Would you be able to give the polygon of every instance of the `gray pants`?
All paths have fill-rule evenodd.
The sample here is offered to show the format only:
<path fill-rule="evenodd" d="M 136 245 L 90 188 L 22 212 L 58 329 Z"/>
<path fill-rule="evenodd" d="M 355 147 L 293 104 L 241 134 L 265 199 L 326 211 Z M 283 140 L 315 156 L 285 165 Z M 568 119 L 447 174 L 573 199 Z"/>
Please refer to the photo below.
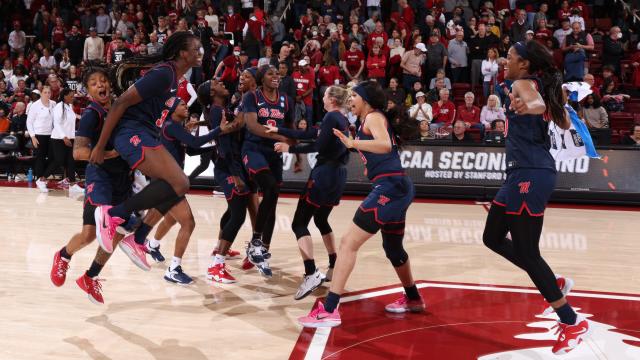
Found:
<path fill-rule="evenodd" d="M 484 60 L 478 59 L 474 59 L 473 61 L 472 59 L 471 74 L 471 79 L 472 91 L 478 83 L 482 76 L 481 71 L 482 61 Z"/>

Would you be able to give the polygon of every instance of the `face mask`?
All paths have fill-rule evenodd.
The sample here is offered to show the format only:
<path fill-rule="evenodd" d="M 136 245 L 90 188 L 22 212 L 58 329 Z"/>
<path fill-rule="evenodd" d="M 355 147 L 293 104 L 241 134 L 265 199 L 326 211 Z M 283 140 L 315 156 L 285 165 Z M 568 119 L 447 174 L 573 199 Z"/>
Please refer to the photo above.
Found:
<path fill-rule="evenodd" d="M 239 56 L 240 54 L 240 52 L 236 51 L 235 51 L 232 53 L 236 56 Z"/>
<path fill-rule="evenodd" d="M 229 8 L 228 11 L 229 14 L 233 14 L 234 10 L 231 8 Z"/>
<path fill-rule="evenodd" d="M 319 34 L 317 33 L 319 32 L 316 31 L 312 32 L 313 37 L 314 36 L 317 36 Z"/>

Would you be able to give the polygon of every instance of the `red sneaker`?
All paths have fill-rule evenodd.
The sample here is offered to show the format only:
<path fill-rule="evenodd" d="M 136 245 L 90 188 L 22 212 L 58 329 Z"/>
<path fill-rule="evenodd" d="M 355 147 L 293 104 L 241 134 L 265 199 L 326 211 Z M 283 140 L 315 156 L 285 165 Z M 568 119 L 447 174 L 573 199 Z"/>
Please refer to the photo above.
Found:
<path fill-rule="evenodd" d="M 556 334 L 560 333 L 555 344 L 552 349 L 552 352 L 557 355 L 565 354 L 576 348 L 589 334 L 590 330 L 588 321 L 584 318 L 578 317 L 575 325 L 570 325 L 558 322 Z"/>
<path fill-rule="evenodd" d="M 88 294 L 89 300 L 95 304 L 99 305 L 104 303 L 103 297 L 101 293 L 101 279 L 87 277 L 86 272 L 82 276 L 77 279 L 76 282 L 81 289 Z"/>
<path fill-rule="evenodd" d="M 410 300 L 404 293 L 403 296 L 398 299 L 392 303 L 385 306 L 385 311 L 393 313 L 418 312 L 423 312 L 426 307 L 421 297 L 419 300 Z"/>
<path fill-rule="evenodd" d="M 230 259 L 234 259 L 239 258 L 241 253 L 240 252 L 235 250 L 229 249 L 225 258 L 228 260 Z M 212 253 L 212 256 L 218 255 L 216 254 L 218 253 L 215 249 Z"/>
<path fill-rule="evenodd" d="M 571 278 L 564 277 L 561 275 L 556 275 L 556 281 L 559 288 L 564 297 L 568 296 L 572 289 L 575 283 Z M 544 316 L 548 315 L 554 312 L 554 308 L 545 303 L 544 309 L 541 314 Z"/>
<path fill-rule="evenodd" d="M 55 254 L 51 271 L 50 276 L 52 282 L 55 286 L 59 287 L 63 285 L 66 279 L 66 273 L 69 267 L 69 260 L 62 258 L 59 250 Z"/>
<path fill-rule="evenodd" d="M 228 284 L 235 283 L 236 279 L 227 271 L 224 263 L 209 267 L 207 273 L 207 278 L 213 281 L 221 283 Z"/>
<path fill-rule="evenodd" d="M 255 265 L 250 262 L 247 257 L 245 257 L 242 262 L 241 268 L 244 270 L 248 270 L 254 267 Z"/>

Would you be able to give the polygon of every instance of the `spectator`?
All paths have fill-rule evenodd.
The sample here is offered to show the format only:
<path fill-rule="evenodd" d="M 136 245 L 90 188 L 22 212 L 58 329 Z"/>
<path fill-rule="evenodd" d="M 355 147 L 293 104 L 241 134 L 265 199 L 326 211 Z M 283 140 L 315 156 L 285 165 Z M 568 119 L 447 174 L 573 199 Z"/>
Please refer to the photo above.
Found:
<path fill-rule="evenodd" d="M 553 37 L 559 42 L 557 43 L 561 45 L 565 43 L 565 38 L 573 32 L 572 28 L 571 27 L 571 22 L 567 19 L 563 19 L 561 22 L 561 27 L 553 32 Z"/>
<path fill-rule="evenodd" d="M 78 74 L 77 69 L 77 67 L 73 65 L 72 64 L 69 68 L 68 74 L 66 78 L 65 79 L 65 87 L 69 88 L 75 92 L 79 90 L 81 86 L 81 82 L 82 80 Z"/>
<path fill-rule="evenodd" d="M 362 44 L 365 40 L 365 35 L 361 30 L 361 26 L 357 23 L 352 23 L 351 26 L 349 37 L 349 43 L 354 40 L 358 42 L 358 44 Z"/>
<path fill-rule="evenodd" d="M 44 177 L 47 160 L 50 155 L 49 150 L 51 134 L 53 129 L 53 120 L 52 113 L 56 103 L 50 99 L 51 95 L 51 89 L 47 86 L 43 86 L 40 99 L 32 103 L 28 110 L 27 127 L 35 152 L 36 157 L 34 175 L 37 180 L 36 185 L 41 192 L 47 192 L 46 181 Z"/>
<path fill-rule="evenodd" d="M 59 101 L 53 109 L 53 129 L 51 135 L 51 149 L 53 153 L 53 158 L 43 176 L 45 178 L 57 171 L 60 167 L 64 168 L 65 177 L 62 181 L 62 186 L 67 187 L 73 185 L 72 189 L 76 191 L 82 191 L 82 188 L 75 184 L 75 162 L 73 156 L 73 142 L 75 135 L 76 122 L 80 117 L 74 113 L 73 106 L 74 92 L 70 89 L 65 89 L 61 92 Z"/>
<path fill-rule="evenodd" d="M 386 86 L 386 73 L 385 69 L 386 67 L 387 59 L 385 55 L 381 53 L 380 45 L 374 43 L 366 63 L 367 65 L 367 74 L 369 79 L 375 79 L 382 87 Z"/>
<path fill-rule="evenodd" d="M 73 25 L 70 32 L 66 35 L 66 42 L 68 47 L 70 62 L 75 65 L 79 65 L 83 58 L 83 54 L 85 39 L 80 32 L 77 26 Z"/>
<path fill-rule="evenodd" d="M 605 109 L 601 106 L 601 102 L 599 96 L 594 94 L 590 94 L 584 99 L 584 103 L 582 107 L 583 117 L 586 123 L 589 128 L 600 129 L 605 129 L 609 128 L 609 122 L 608 115 Z"/>
<path fill-rule="evenodd" d="M 382 41 L 383 46 L 387 43 L 388 37 L 387 33 L 384 30 L 383 23 L 380 21 L 376 21 L 374 31 L 370 33 L 367 37 L 367 40 L 366 45 L 368 49 L 372 49 L 373 45 L 376 43 L 376 39 L 380 38 L 383 39 L 383 43 Z"/>
<path fill-rule="evenodd" d="M 21 29 L 20 22 L 15 20 L 13 24 L 15 29 L 9 34 L 8 43 L 10 47 L 12 57 L 17 57 L 17 55 L 23 53 L 26 45 L 26 34 Z"/>
<path fill-rule="evenodd" d="M 273 50 L 271 46 L 264 46 L 261 51 L 261 56 L 259 60 L 258 59 L 257 67 L 259 68 L 264 65 L 269 65 L 274 54 L 273 55 Z"/>
<path fill-rule="evenodd" d="M 123 38 L 118 38 L 120 39 L 116 39 L 116 47 L 111 55 L 111 59 L 110 63 L 117 64 L 133 56 L 133 52 L 128 48 L 125 45 Z"/>
<path fill-rule="evenodd" d="M 11 123 L 8 117 L 6 116 L 4 108 L 0 107 L 0 135 L 4 136 L 5 135 L 9 133 Z"/>
<path fill-rule="evenodd" d="M 85 7 L 84 13 L 80 18 L 80 22 L 82 25 L 83 31 L 86 33 L 91 27 L 95 27 L 96 25 L 96 17 L 92 12 L 90 7 Z M 123 13 L 122 18 L 126 20 L 126 14 Z"/>
<path fill-rule="evenodd" d="M 557 19 L 560 21 L 567 19 L 572 15 L 568 0 L 563 0 L 560 5 L 560 7 L 557 12 Z"/>
<path fill-rule="evenodd" d="M 330 56 L 335 59 L 342 59 L 343 55 L 346 51 L 346 47 L 338 31 L 331 31 L 328 39 L 324 41 L 322 47 L 325 53 L 329 53 Z"/>
<path fill-rule="evenodd" d="M 22 65 L 18 65 L 16 66 L 15 66 L 13 75 L 10 77 L 9 82 L 12 88 L 14 89 L 18 87 L 18 82 L 23 80 L 26 84 L 28 77 L 25 73 L 25 67 Z"/>
<path fill-rule="evenodd" d="M 479 24 L 478 29 L 478 34 L 470 40 L 470 58 L 472 59 L 471 68 L 471 80 L 472 88 L 474 88 L 482 74 L 481 72 L 482 64 L 487 55 L 488 49 L 491 48 L 496 47 L 499 41 L 497 37 L 491 33 L 487 33 L 485 24 Z"/>
<path fill-rule="evenodd" d="M 602 98 L 602 102 L 605 108 L 608 112 L 620 112 L 624 111 L 624 100 L 625 100 L 631 97 L 626 94 L 622 94 L 617 87 L 615 81 L 611 78 L 605 80 L 601 89 Z"/>
<path fill-rule="evenodd" d="M 451 139 L 453 144 L 464 143 L 474 143 L 473 139 L 470 134 L 466 132 L 466 126 L 463 120 L 455 120 L 453 123 L 453 127 L 451 135 Z"/>
<path fill-rule="evenodd" d="M 592 93 L 598 95 L 596 96 L 600 97 L 600 91 L 598 87 L 596 86 L 595 85 L 595 79 L 593 75 L 588 73 L 584 76 L 584 80 L 583 81 L 590 85 Z"/>
<path fill-rule="evenodd" d="M 415 82 L 413 85 L 412 91 L 410 92 L 410 96 L 408 96 L 405 102 L 405 106 L 409 107 L 414 104 L 418 102 L 416 96 L 418 92 L 422 92 L 423 91 L 423 87 L 421 82 Z M 428 96 L 427 99 L 428 101 Z"/>
<path fill-rule="evenodd" d="M 149 55 L 153 55 L 160 52 L 162 48 L 162 44 L 159 43 L 159 40 L 158 35 L 156 32 L 152 32 L 149 36 L 149 38 L 150 42 L 146 45 L 147 47 L 147 54 Z"/>
<path fill-rule="evenodd" d="M 98 8 L 98 14 L 96 18 L 96 29 L 97 33 L 102 34 L 108 34 L 111 28 L 111 20 L 109 16 L 105 13 L 105 9 L 103 5 Z"/>
<path fill-rule="evenodd" d="M 614 25 L 609 32 L 609 36 L 605 37 L 603 41 L 603 46 L 602 61 L 603 65 L 608 65 L 612 66 L 616 75 L 620 77 L 620 62 L 624 55 L 624 49 L 621 42 L 622 34 L 620 28 Z"/>
<path fill-rule="evenodd" d="M 163 45 L 166 39 L 170 36 L 172 32 L 170 27 L 167 21 L 167 18 L 161 16 L 159 17 L 158 18 L 158 25 L 156 29 L 156 33 L 158 38 L 158 44 Z M 116 30 L 116 34 L 120 31 Z M 235 25 L 231 25 L 230 28 L 234 26 Z M 121 31 L 120 34 L 122 34 Z M 232 32 L 234 31 L 229 31 Z"/>
<path fill-rule="evenodd" d="M 408 111 L 410 118 L 420 121 L 426 120 L 430 123 L 433 117 L 432 111 L 432 107 L 426 101 L 426 97 L 424 93 L 420 91 L 420 92 L 416 93 L 416 104 L 410 107 Z"/>
<path fill-rule="evenodd" d="M 323 94 L 328 86 L 339 84 L 341 80 L 340 71 L 338 67 L 334 58 L 325 53 L 324 58 L 323 64 L 318 71 L 318 77 L 320 89 L 320 93 Z"/>
<path fill-rule="evenodd" d="M 455 118 L 455 105 L 449 99 L 449 90 L 445 88 L 440 90 L 440 99 L 433 104 L 433 117 L 432 126 L 435 126 L 435 128 L 443 127 L 449 127 L 452 123 Z"/>
<path fill-rule="evenodd" d="M 216 78 L 223 82 L 226 88 L 231 90 L 229 92 L 234 92 L 237 84 L 236 84 L 241 72 L 241 67 L 240 58 L 241 50 L 239 46 L 234 46 L 232 54 L 224 58 L 218 65 L 214 74 L 214 78 Z"/>
<path fill-rule="evenodd" d="M 40 72 L 42 74 L 48 74 L 51 70 L 56 68 L 57 64 L 55 58 L 52 56 L 49 48 L 44 48 L 43 52 L 43 56 L 39 58 Z"/>
<path fill-rule="evenodd" d="M 444 69 L 441 68 L 437 70 L 437 71 L 434 78 L 432 78 L 430 82 L 429 89 L 433 89 L 435 87 L 436 83 L 438 80 L 442 80 L 444 83 L 444 87 L 450 90 L 452 89 L 452 85 L 450 79 L 445 76 L 446 74 Z"/>
<path fill-rule="evenodd" d="M 509 50 L 512 45 L 510 38 L 508 34 L 504 34 L 501 39 L 497 47 L 498 53 L 500 58 L 506 58 Z"/>
<path fill-rule="evenodd" d="M 564 58 L 565 78 L 564 76 L 565 81 L 582 81 L 585 73 L 585 62 L 587 58 L 587 51 L 592 51 L 594 48 L 594 43 L 591 35 L 582 30 L 581 30 L 579 22 L 574 22 L 572 25 L 572 33 L 565 37 L 565 42 L 562 50 L 566 53 Z"/>
<path fill-rule="evenodd" d="M 400 65 L 403 70 L 403 86 L 406 91 L 411 91 L 415 82 L 419 82 L 421 80 L 422 72 L 422 65 L 424 64 L 426 57 L 425 53 L 427 50 L 426 46 L 422 43 L 418 43 L 412 51 L 406 51 L 403 57 Z"/>
<path fill-rule="evenodd" d="M 466 127 L 478 128 L 483 134 L 484 130 L 484 126 L 480 122 L 480 117 L 481 109 L 474 105 L 475 96 L 473 92 L 467 92 L 464 96 L 464 104 L 457 107 L 456 118 L 465 122 Z"/>
<path fill-rule="evenodd" d="M 456 33 L 455 39 L 449 42 L 448 47 L 449 63 L 450 61 L 453 83 L 465 82 L 467 80 L 468 62 L 468 58 L 469 48 L 467 44 L 464 40 L 464 31 L 459 29 Z"/>
<path fill-rule="evenodd" d="M 581 11 L 579 8 L 572 8 L 571 10 L 571 14 L 568 18 L 571 23 L 571 24 L 576 23 L 578 23 L 581 31 L 585 31 L 585 23 L 584 18 L 580 15 Z"/>
<path fill-rule="evenodd" d="M 298 62 L 298 70 L 293 73 L 292 77 L 296 87 L 296 103 L 305 109 L 304 118 L 311 122 L 314 122 L 313 111 L 313 91 L 315 88 L 315 73 L 310 68 L 307 60 L 303 59 Z"/>
<path fill-rule="evenodd" d="M 27 116 L 25 111 L 26 107 L 25 103 L 21 101 L 17 101 L 15 105 L 11 119 L 10 132 L 12 135 L 16 135 L 21 143 L 22 145 L 22 139 L 27 135 L 25 134 L 26 130 Z"/>
<path fill-rule="evenodd" d="M 393 43 L 390 47 L 389 60 L 389 76 L 393 77 L 397 77 L 401 75 L 401 70 L 402 70 L 400 65 L 403 57 L 405 53 L 405 49 L 403 45 L 402 40 L 398 38 L 395 38 Z"/>
<path fill-rule="evenodd" d="M 436 102 L 440 99 L 440 90 L 446 88 L 444 78 L 439 78 L 441 79 L 436 78 L 434 88 L 429 90 L 426 97 L 427 97 L 427 102 L 431 104 L 435 103 Z"/>
<path fill-rule="evenodd" d="M 537 41 L 542 44 L 545 45 L 547 40 L 553 37 L 553 33 L 552 32 L 547 26 L 547 20 L 544 18 L 540 18 L 537 22 L 536 30 L 534 36 L 536 40 Z"/>
<path fill-rule="evenodd" d="M 498 71 L 498 60 L 497 62 L 498 54 L 496 48 L 490 48 L 487 52 L 487 58 L 481 62 L 481 70 L 483 77 L 483 92 L 485 99 L 489 96 L 491 89 L 491 85 L 496 83 L 496 78 Z"/>
<path fill-rule="evenodd" d="M 347 81 L 355 80 L 359 81 L 364 69 L 365 57 L 363 53 L 359 48 L 359 42 L 356 40 L 351 40 L 350 46 L 349 50 L 344 53 L 341 59 L 342 68 L 344 72 Z"/>
<path fill-rule="evenodd" d="M 3 65 L 2 72 L 5 80 L 9 81 L 10 79 L 13 75 L 13 66 L 11 61 L 12 60 L 8 58 L 4 60 Z"/>
<path fill-rule="evenodd" d="M 430 121 L 424 120 L 420 122 L 419 127 L 420 136 L 419 134 L 419 140 L 423 142 L 434 138 L 434 134 L 430 131 L 430 127 L 429 122 Z"/>
<path fill-rule="evenodd" d="M 397 78 L 394 77 L 389 80 L 389 87 L 385 91 L 388 99 L 392 101 L 397 105 L 403 104 L 406 98 L 405 90 L 399 87 L 399 83 Z"/>
<path fill-rule="evenodd" d="M 296 95 L 296 88 L 295 83 L 292 78 L 289 74 L 289 70 L 285 61 L 279 64 L 278 71 L 280 75 L 280 80 L 279 91 L 288 95 L 291 99 L 295 99 Z"/>
<path fill-rule="evenodd" d="M 490 131 L 487 131 L 485 135 L 484 142 L 490 144 L 500 144 L 504 142 L 505 133 L 505 120 L 497 119 L 491 123 Z"/>
<path fill-rule="evenodd" d="M 633 71 L 631 78 L 631 82 L 633 86 L 637 89 L 640 89 L 640 41 L 637 45 L 637 51 L 633 54 L 631 58 Z"/>
<path fill-rule="evenodd" d="M 636 146 L 640 146 L 640 124 L 636 124 L 632 126 L 631 133 L 622 138 L 621 144 L 623 145 Z"/>
<path fill-rule="evenodd" d="M 487 27 L 487 31 L 491 33 L 497 37 L 499 39 L 502 35 L 500 28 L 496 23 L 496 20 L 494 15 L 489 15 L 488 17 L 488 21 L 486 27 Z"/>
<path fill-rule="evenodd" d="M 517 19 L 516 17 L 516 22 L 512 23 L 510 35 L 512 42 L 517 42 L 525 40 L 525 35 L 527 31 L 532 29 L 530 25 L 527 21 L 527 15 L 525 9 L 519 9 L 516 13 Z"/>
<path fill-rule="evenodd" d="M 426 79 L 429 80 L 435 76 L 438 69 L 442 68 L 442 69 L 446 68 L 448 57 L 448 53 L 446 48 L 444 44 L 440 42 L 440 30 L 434 29 L 431 33 L 429 42 L 427 46 L 427 66 Z"/>
<path fill-rule="evenodd" d="M 500 120 L 504 121 L 506 119 L 504 111 L 500 104 L 500 101 L 494 93 L 487 98 L 487 103 L 482 109 L 480 116 L 480 122 L 484 125 L 485 129 L 490 128 L 492 123 L 496 120 Z"/>
<path fill-rule="evenodd" d="M 535 24 L 539 24 L 539 20 L 544 19 L 547 24 L 549 22 L 549 18 L 547 13 L 548 11 L 548 5 L 546 2 L 542 2 L 539 6 L 538 11 L 536 14 L 534 18 L 534 22 Z"/>
<path fill-rule="evenodd" d="M 90 28 L 90 36 L 85 39 L 83 51 L 83 57 L 84 61 L 104 61 L 104 43 L 101 37 L 97 37 L 97 33 L 95 28 Z"/>

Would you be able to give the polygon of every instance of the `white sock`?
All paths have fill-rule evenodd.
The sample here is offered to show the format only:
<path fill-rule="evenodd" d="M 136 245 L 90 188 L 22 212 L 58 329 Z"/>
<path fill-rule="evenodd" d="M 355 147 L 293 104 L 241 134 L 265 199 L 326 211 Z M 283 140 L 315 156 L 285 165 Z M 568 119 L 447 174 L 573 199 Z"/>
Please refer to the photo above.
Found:
<path fill-rule="evenodd" d="M 181 258 L 177 257 L 174 256 L 172 259 L 172 260 L 169 268 L 171 272 L 173 270 L 176 268 L 181 265 Z"/>
<path fill-rule="evenodd" d="M 149 241 L 149 245 L 153 248 L 155 249 L 159 247 L 160 245 L 160 241 L 154 238 L 151 238 Z"/>
<path fill-rule="evenodd" d="M 225 256 L 223 255 L 218 254 L 216 255 L 215 255 L 213 260 L 214 262 L 214 266 L 220 264 L 224 264 L 225 262 Z"/>

